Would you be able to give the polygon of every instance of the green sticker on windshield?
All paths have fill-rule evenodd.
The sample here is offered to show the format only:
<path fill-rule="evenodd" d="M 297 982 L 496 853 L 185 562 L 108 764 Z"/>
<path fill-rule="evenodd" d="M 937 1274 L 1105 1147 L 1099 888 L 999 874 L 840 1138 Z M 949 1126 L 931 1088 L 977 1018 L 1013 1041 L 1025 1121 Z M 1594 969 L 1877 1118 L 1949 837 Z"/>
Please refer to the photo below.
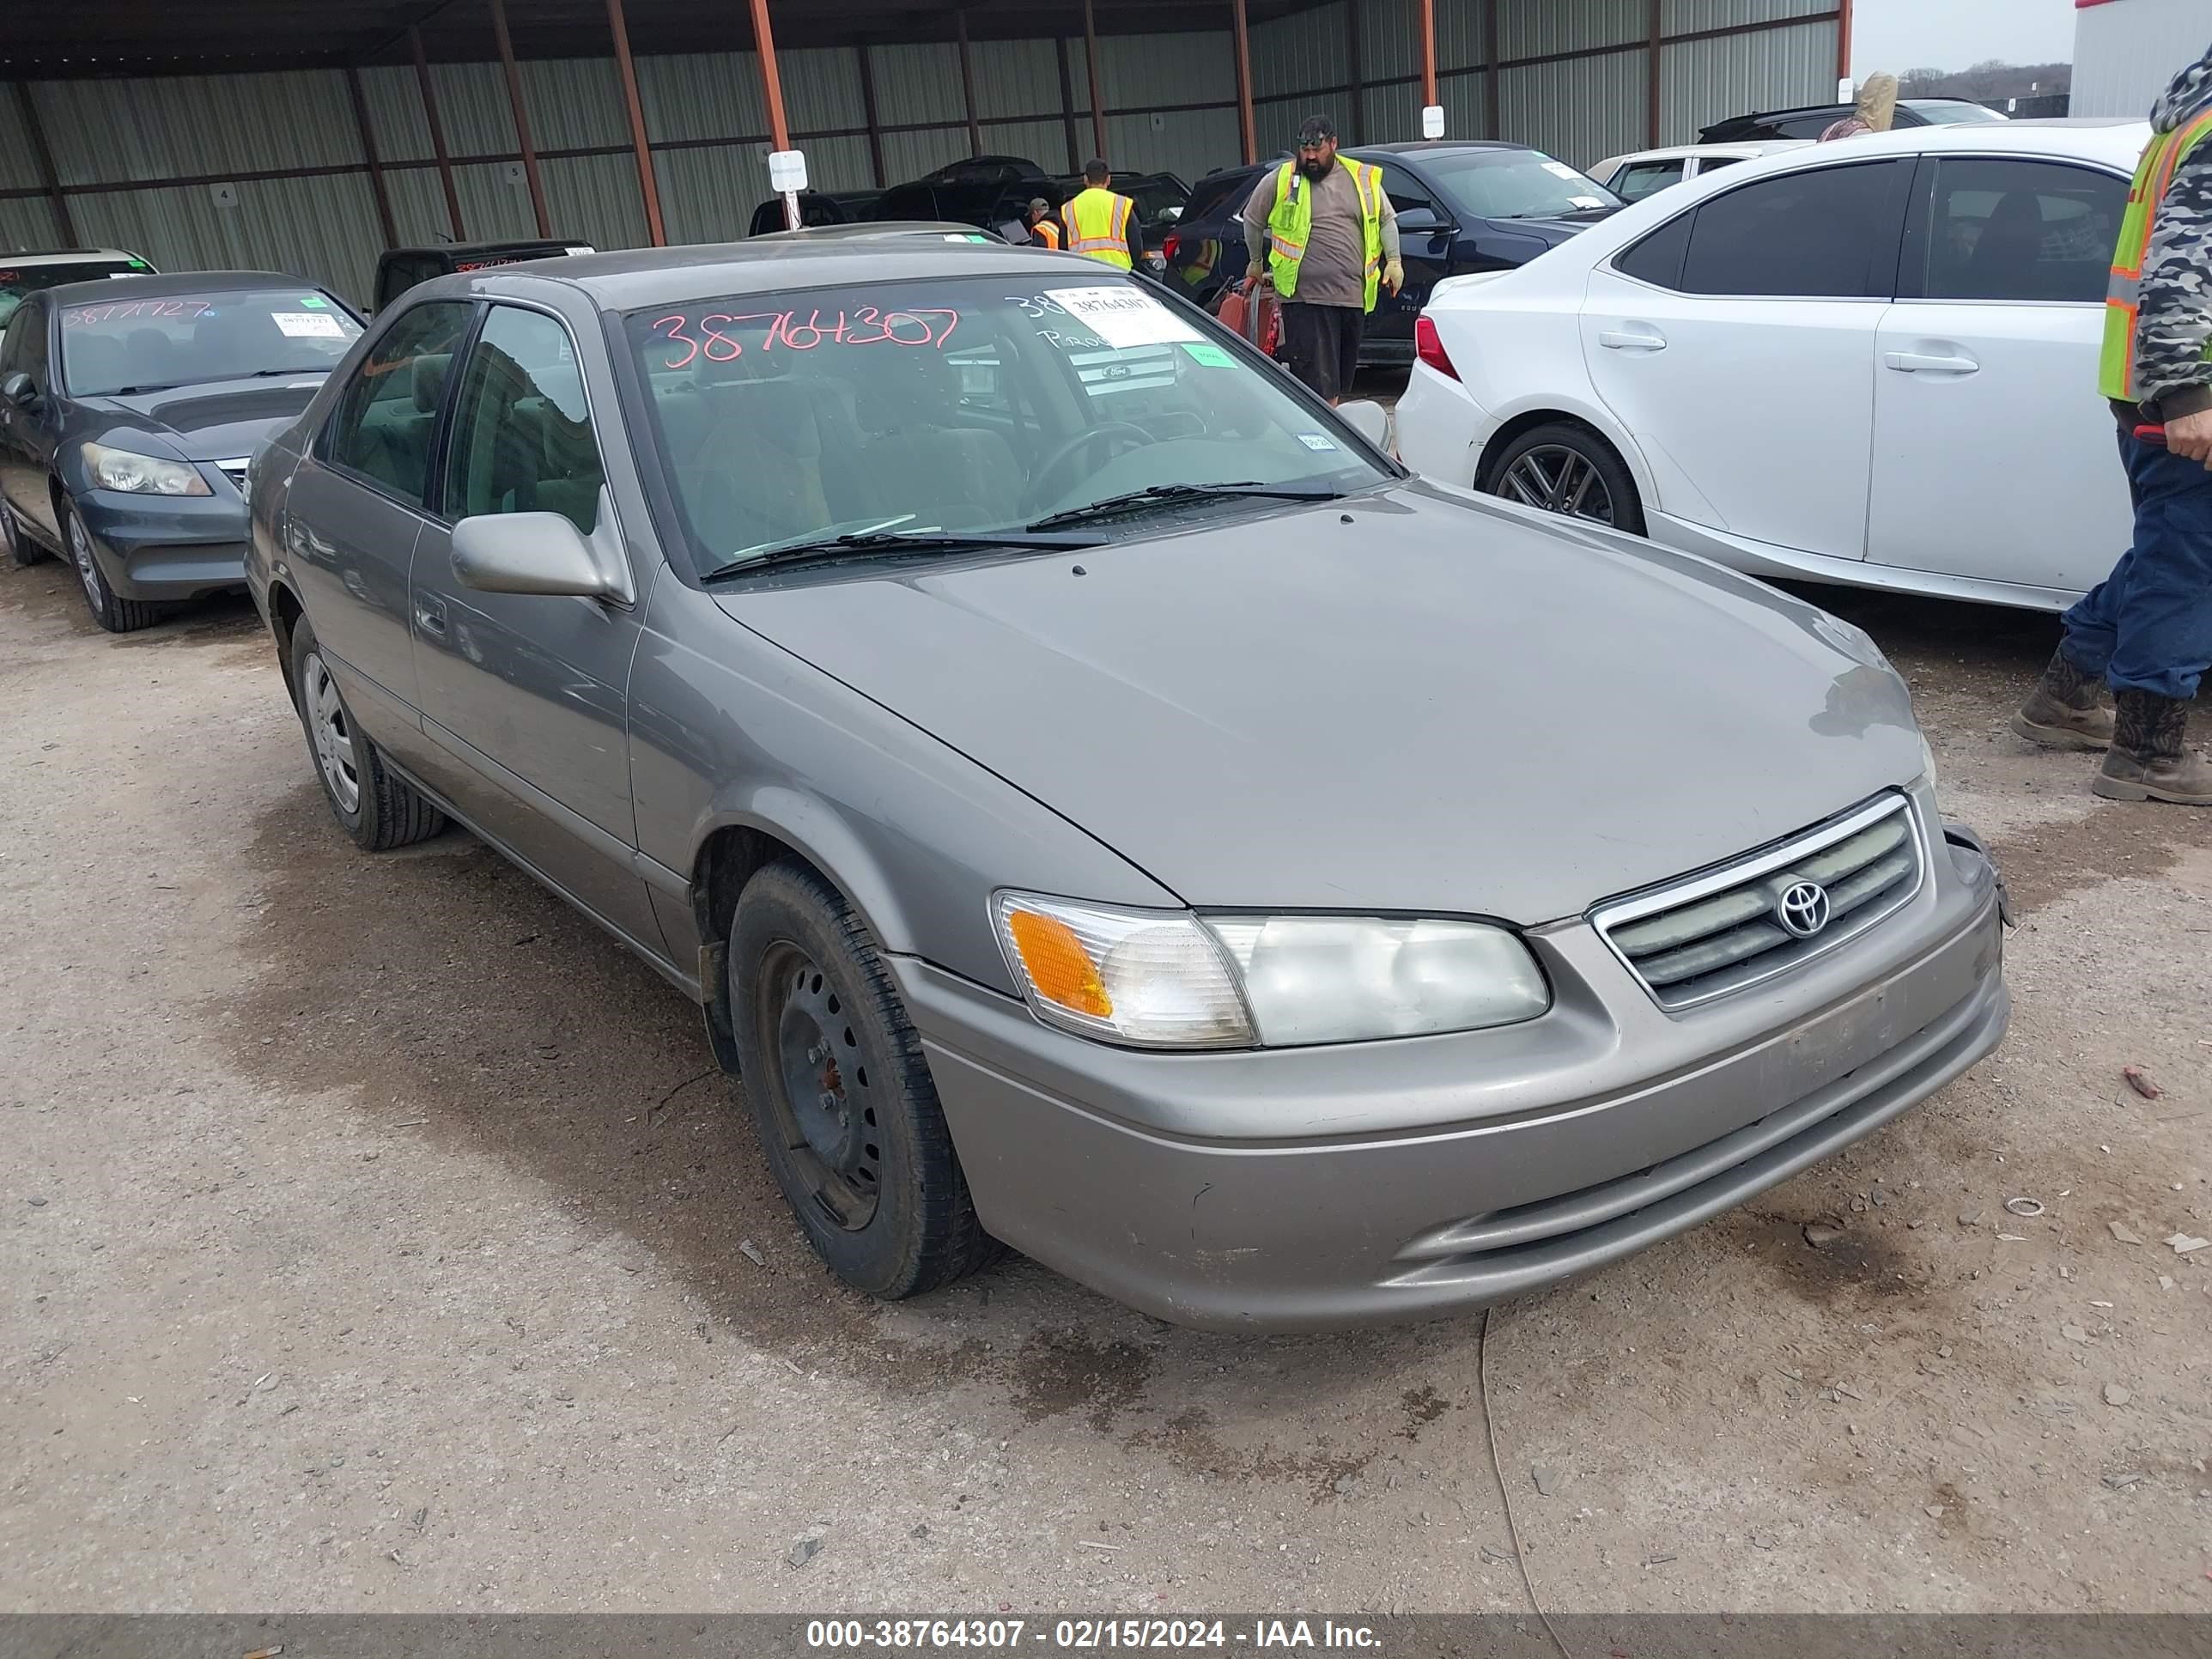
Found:
<path fill-rule="evenodd" d="M 133 259 L 128 261 L 130 268 L 135 270 L 146 270 L 148 267 L 143 260 Z"/>
<path fill-rule="evenodd" d="M 328 301 L 319 295 L 301 295 L 299 303 L 304 307 L 313 309 L 327 309 Z"/>
<path fill-rule="evenodd" d="M 1218 346 L 1208 343 L 1184 342 L 1183 349 L 1188 356 L 1201 365 L 1217 368 L 1232 368 L 1235 362 L 1231 354 Z"/>

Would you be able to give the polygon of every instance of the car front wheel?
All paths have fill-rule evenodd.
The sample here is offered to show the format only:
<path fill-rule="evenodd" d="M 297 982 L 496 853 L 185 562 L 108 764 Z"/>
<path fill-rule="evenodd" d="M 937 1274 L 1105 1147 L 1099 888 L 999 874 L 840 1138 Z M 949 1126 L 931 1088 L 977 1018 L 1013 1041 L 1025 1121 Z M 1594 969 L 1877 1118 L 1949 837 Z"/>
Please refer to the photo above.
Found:
<path fill-rule="evenodd" d="M 139 630 L 161 619 L 165 609 L 157 604 L 125 599 L 115 592 L 98 563 L 88 532 L 73 503 L 64 503 L 61 513 L 64 538 L 94 618 L 106 631 L 118 634 Z"/>
<path fill-rule="evenodd" d="M 1602 524 L 1641 536 L 1645 528 L 1634 478 L 1613 447 L 1585 428 L 1558 422 L 1537 427 L 1518 436 L 1492 461 L 1478 487 L 1488 493 L 1539 509 Z"/>
<path fill-rule="evenodd" d="M 386 765 L 379 751 L 353 720 L 310 624 L 303 617 L 295 624 L 291 642 L 292 681 L 297 709 L 326 799 L 339 823 L 364 851 L 385 851 L 410 844 L 437 834 L 446 824 L 442 814 Z"/>
<path fill-rule="evenodd" d="M 879 1298 L 897 1299 L 945 1285 L 990 1262 L 1000 1248 L 981 1229 L 921 1045 L 864 923 L 838 891 L 806 866 L 782 862 L 763 870 L 749 882 L 738 902 L 728 954 L 731 1003 L 744 1087 L 769 1165 L 813 1249 L 846 1284 Z"/>

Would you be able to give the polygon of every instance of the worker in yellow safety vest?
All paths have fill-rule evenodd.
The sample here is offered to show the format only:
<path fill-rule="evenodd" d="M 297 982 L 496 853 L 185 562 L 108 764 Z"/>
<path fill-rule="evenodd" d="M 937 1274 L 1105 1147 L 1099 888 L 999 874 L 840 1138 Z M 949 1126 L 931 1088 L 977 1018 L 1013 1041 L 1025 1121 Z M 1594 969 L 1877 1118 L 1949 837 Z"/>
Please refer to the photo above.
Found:
<path fill-rule="evenodd" d="M 1143 261 L 1144 249 L 1134 201 L 1110 190 L 1111 172 L 1103 160 L 1093 158 L 1083 169 L 1086 187 L 1064 204 L 1062 214 L 1069 233 L 1069 250 L 1120 270 L 1132 270 Z"/>
<path fill-rule="evenodd" d="M 1338 155 L 1336 129 L 1326 115 L 1309 118 L 1299 132 L 1297 156 L 1262 175 L 1244 209 L 1245 240 L 1254 274 L 1247 282 L 1248 292 L 1264 267 L 1282 304 L 1282 351 L 1292 375 L 1334 404 L 1352 389 L 1366 321 L 1383 288 L 1395 296 L 1404 284 L 1396 218 L 1378 167 Z"/>
<path fill-rule="evenodd" d="M 2107 799 L 2212 806 L 2212 763 L 2186 744 L 2188 708 L 2212 659 L 2212 49 L 2171 82 L 2150 112 L 2154 132 L 2134 178 L 2112 269 L 2099 385 L 2119 422 L 2119 445 L 2136 510 L 2132 543 L 2107 578 L 2064 614 L 2065 638 L 2014 722 L 2014 732 L 2048 746 L 2107 750 L 2092 790 Z"/>

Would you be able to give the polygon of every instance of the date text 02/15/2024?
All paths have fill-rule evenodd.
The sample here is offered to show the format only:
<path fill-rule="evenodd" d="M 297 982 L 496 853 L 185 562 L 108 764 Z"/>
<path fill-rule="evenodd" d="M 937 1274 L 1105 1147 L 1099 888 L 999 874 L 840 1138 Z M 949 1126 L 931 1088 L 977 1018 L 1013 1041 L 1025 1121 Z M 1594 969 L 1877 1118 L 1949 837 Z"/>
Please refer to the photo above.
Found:
<path fill-rule="evenodd" d="M 1223 1619 L 1061 1618 L 1049 1623 L 1004 1617 L 989 1619 L 819 1620 L 808 1621 L 806 1645 L 816 1650 L 960 1650 L 1018 1653 L 1036 1644 L 1057 1650 L 1170 1650 L 1244 1647 L 1257 1650 L 1328 1649 L 1376 1651 L 1380 1639 L 1370 1626 L 1304 1619 L 1255 1619 L 1245 1628 L 1234 1627 Z"/>

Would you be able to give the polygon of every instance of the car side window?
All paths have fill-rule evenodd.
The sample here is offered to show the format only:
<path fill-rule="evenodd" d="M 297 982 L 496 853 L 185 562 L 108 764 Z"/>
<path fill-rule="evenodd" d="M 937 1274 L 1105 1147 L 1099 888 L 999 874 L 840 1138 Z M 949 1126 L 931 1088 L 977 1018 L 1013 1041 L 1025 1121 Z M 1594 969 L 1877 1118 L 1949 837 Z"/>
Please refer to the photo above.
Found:
<path fill-rule="evenodd" d="M 496 304 L 489 313 L 464 371 L 455 408 L 444 491 L 445 516 L 455 520 L 489 514 L 554 512 L 566 518 L 586 536 L 595 529 L 604 471 L 575 347 L 565 326 L 548 313 Z"/>
<path fill-rule="evenodd" d="M 1923 223 L 1916 223 L 1918 258 L 1908 253 L 1907 288 L 1919 276 L 1919 296 L 1935 300 L 2102 303 L 2112 252 L 2126 204 L 2129 182 L 2109 173 L 2051 161 L 1965 157 L 1935 161 Z"/>
<path fill-rule="evenodd" d="M 328 463 L 365 479 L 414 507 L 425 506 L 436 423 L 453 354 L 464 342 L 474 310 L 467 302 L 433 302 L 405 311 L 370 349 L 341 396 L 325 437 L 321 455 Z"/>
<path fill-rule="evenodd" d="M 1437 212 L 1434 197 L 1420 182 L 1402 168 L 1388 162 L 1381 163 L 1384 189 L 1395 211 L 1401 214 L 1410 210 L 1424 209 Z"/>
<path fill-rule="evenodd" d="M 1693 211 L 1680 214 L 1617 255 L 1613 262 L 1615 269 L 1623 274 L 1667 289 L 1680 289 L 1683 261 L 1697 214 Z"/>
<path fill-rule="evenodd" d="M 1727 167 L 1734 166 L 1745 158 L 1733 155 L 1713 155 L 1698 158 L 1696 166 L 1696 176 L 1702 176 Z"/>
<path fill-rule="evenodd" d="M 17 309 L 6 325 L 4 335 L 0 335 L 0 378 L 18 372 L 31 373 L 29 343 L 34 320 L 42 320 L 40 310 L 35 307 L 23 307 Z M 35 385 L 40 376 L 32 374 Z"/>
<path fill-rule="evenodd" d="M 1642 161 L 1630 164 L 1619 169 L 1608 186 L 1626 202 L 1633 202 L 1679 182 L 1683 176 L 1684 162 L 1678 159 Z"/>
<path fill-rule="evenodd" d="M 1887 296 L 1893 287 L 1894 263 L 1903 215 L 1900 185 L 1910 175 L 1910 163 L 1883 162 L 1804 169 L 1765 178 L 1705 200 L 1698 210 L 1683 262 L 1680 288 L 1687 292 L 1719 296 L 1848 298 Z"/>

